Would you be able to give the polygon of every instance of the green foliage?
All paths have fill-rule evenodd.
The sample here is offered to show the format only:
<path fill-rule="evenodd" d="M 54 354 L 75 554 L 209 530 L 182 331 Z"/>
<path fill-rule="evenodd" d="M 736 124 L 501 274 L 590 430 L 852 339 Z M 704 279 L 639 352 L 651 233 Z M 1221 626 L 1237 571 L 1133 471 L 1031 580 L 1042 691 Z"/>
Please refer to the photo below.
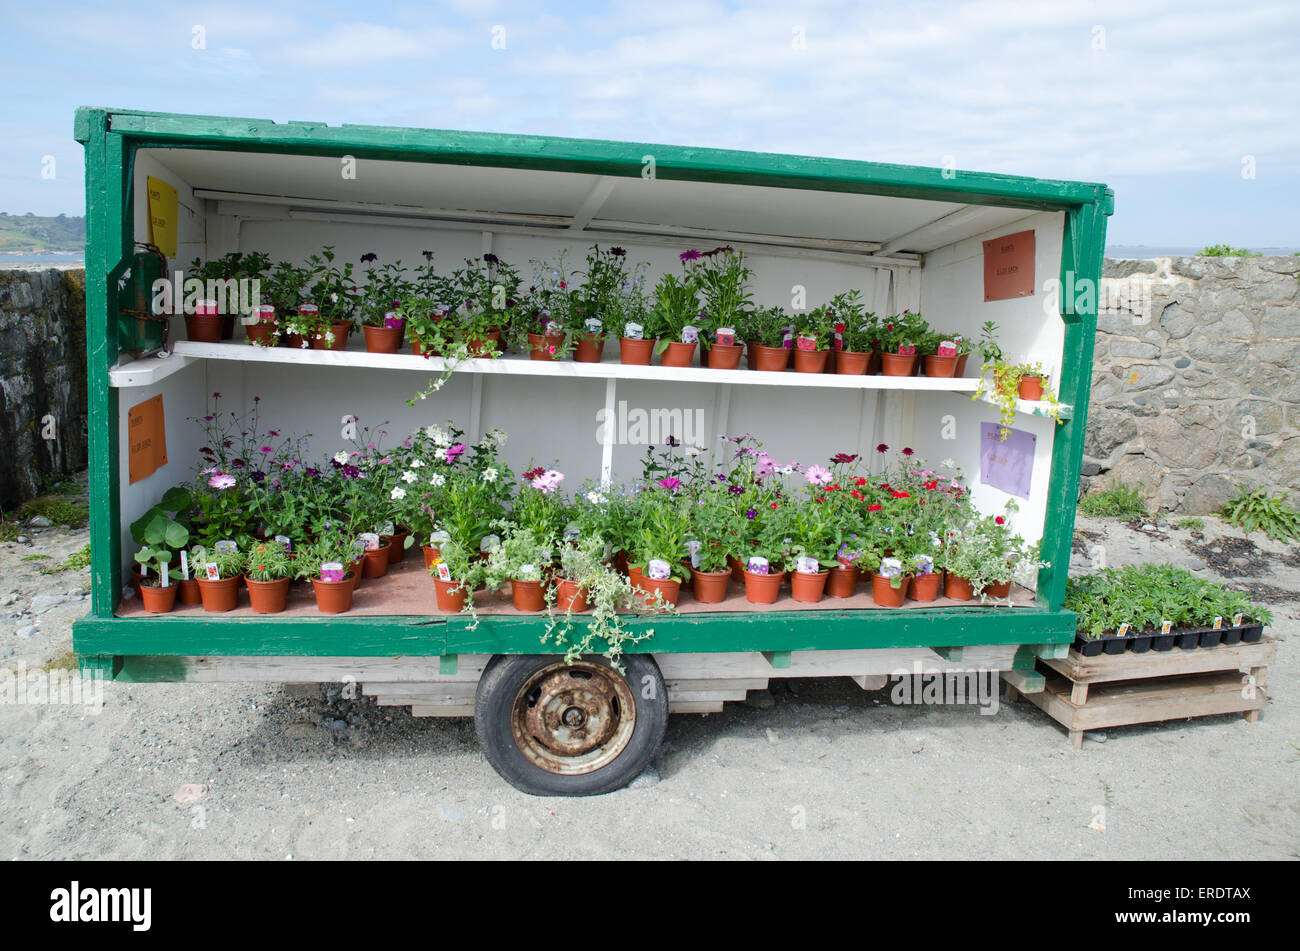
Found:
<path fill-rule="evenodd" d="M 246 577 L 258 582 L 268 582 L 292 577 L 295 571 L 293 560 L 282 544 L 274 541 L 254 544 L 246 557 L 243 567 L 243 571 Z"/>
<path fill-rule="evenodd" d="M 570 611 L 556 613 L 553 593 L 547 593 L 550 606 L 547 627 L 541 638 L 542 645 L 553 644 L 555 648 L 564 650 L 566 663 L 571 663 L 582 655 L 595 653 L 603 646 L 605 655 L 616 669 L 623 670 L 619 660 L 626 646 L 652 637 L 652 631 L 634 633 L 629 630 L 622 613 L 633 607 L 640 611 L 672 611 L 659 598 L 648 605 L 644 598 L 638 598 L 629 580 L 603 561 L 604 544 L 598 538 L 586 538 L 577 546 L 563 546 L 560 556 L 560 575 L 581 587 L 590 606 L 590 615 L 575 615 Z"/>
<path fill-rule="evenodd" d="M 1223 585 L 1197 577 L 1182 567 L 1159 564 L 1144 564 L 1104 570 L 1095 574 L 1069 579 L 1063 606 L 1077 614 L 1077 630 L 1082 636 L 1093 638 L 1118 630 L 1121 624 L 1128 623 L 1135 634 L 1160 629 L 1164 620 L 1170 621 L 1175 629 L 1210 627 L 1215 616 L 1222 617 L 1226 626 L 1237 613 L 1267 625 L 1272 623 L 1271 612 L 1252 603 L 1247 595 L 1226 589 Z"/>
<path fill-rule="evenodd" d="M 1130 518 L 1145 517 L 1150 514 L 1144 497 L 1139 488 L 1120 482 L 1116 482 L 1104 489 L 1085 496 L 1079 503 L 1079 511 L 1087 517 L 1103 517 Z"/>
<path fill-rule="evenodd" d="M 7 252 L 20 252 L 83 253 L 86 242 L 86 221 L 84 217 L 54 216 L 21 215 L 0 213 L 0 246 Z"/>
<path fill-rule="evenodd" d="M 41 574 L 52 574 L 67 571 L 83 570 L 89 567 L 91 555 L 90 545 L 88 542 L 62 562 L 49 568 L 41 569 Z"/>
<path fill-rule="evenodd" d="M 83 502 L 63 496 L 51 497 L 46 496 L 28 501 L 20 508 L 21 519 L 30 519 L 37 516 L 45 516 L 52 524 L 76 528 L 82 527 L 87 523 L 89 516 L 88 506 Z"/>
<path fill-rule="evenodd" d="M 1233 248 L 1226 244 L 1209 245 L 1197 252 L 1197 256 L 1208 257 L 1259 257 L 1263 255 L 1258 252 L 1253 252 L 1248 249 Z"/>
<path fill-rule="evenodd" d="M 1300 513 L 1290 506 L 1282 494 L 1270 495 L 1264 487 L 1251 491 L 1243 486 L 1238 486 L 1238 495 L 1225 504 L 1222 514 L 1226 521 L 1249 534 L 1256 530 L 1263 531 L 1268 537 L 1281 541 L 1300 540 Z"/>
<path fill-rule="evenodd" d="M 1185 530 L 1200 531 L 1205 528 L 1205 520 L 1199 517 L 1188 517 L 1180 520 L 1177 524 L 1179 529 Z"/>

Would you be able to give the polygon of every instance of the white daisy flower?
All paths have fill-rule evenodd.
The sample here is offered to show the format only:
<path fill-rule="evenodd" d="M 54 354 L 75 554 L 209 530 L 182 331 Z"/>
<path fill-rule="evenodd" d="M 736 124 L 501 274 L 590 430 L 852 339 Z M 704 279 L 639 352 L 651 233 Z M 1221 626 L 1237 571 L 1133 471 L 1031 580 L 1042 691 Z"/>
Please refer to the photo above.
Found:
<path fill-rule="evenodd" d="M 411 463 L 412 469 L 423 467 L 425 465 L 422 460 L 418 459 L 414 459 Z"/>
<path fill-rule="evenodd" d="M 593 490 L 588 492 L 586 495 L 587 500 L 593 504 L 597 505 L 602 504 L 606 501 L 606 497 L 602 494 Z"/>
<path fill-rule="evenodd" d="M 341 450 L 333 456 L 333 460 L 340 465 L 346 464 L 349 458 L 349 453 L 345 450 Z"/>
<path fill-rule="evenodd" d="M 439 473 L 434 473 L 429 481 L 432 486 L 439 487 L 445 484 L 445 477 Z"/>
<path fill-rule="evenodd" d="M 490 467 L 483 471 L 483 479 L 490 483 L 496 483 L 498 476 L 498 470 L 494 468 Z"/>
<path fill-rule="evenodd" d="M 404 499 L 406 495 L 406 490 L 399 486 L 394 488 L 390 494 L 390 498 L 395 501 Z"/>
<path fill-rule="evenodd" d="M 401 475 L 401 480 L 409 484 L 415 482 L 417 478 L 416 474 L 412 471 L 408 470 Z"/>

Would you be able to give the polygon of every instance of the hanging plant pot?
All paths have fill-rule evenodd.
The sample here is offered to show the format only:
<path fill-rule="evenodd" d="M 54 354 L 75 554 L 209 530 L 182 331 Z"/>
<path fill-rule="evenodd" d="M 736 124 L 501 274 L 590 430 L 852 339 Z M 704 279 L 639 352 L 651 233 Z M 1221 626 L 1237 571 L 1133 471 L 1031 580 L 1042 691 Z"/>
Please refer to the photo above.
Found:
<path fill-rule="evenodd" d="M 429 545 L 424 545 L 422 548 L 424 559 L 425 569 L 432 569 L 434 560 L 440 558 L 440 549 Z"/>
<path fill-rule="evenodd" d="M 466 337 L 467 354 L 471 358 L 485 358 L 499 347 L 501 334 L 500 329 L 486 332 L 482 337 Z"/>
<path fill-rule="evenodd" d="M 795 371 L 803 373 L 824 373 L 830 351 L 822 350 L 811 350 L 795 349 L 793 358 Z"/>
<path fill-rule="evenodd" d="M 228 578 L 212 581 L 202 578 L 198 579 L 202 603 L 205 611 L 217 613 L 227 612 L 235 609 L 237 605 L 240 576 L 233 576 Z"/>
<path fill-rule="evenodd" d="M 381 535 L 381 542 L 390 542 L 389 557 L 389 564 L 399 564 L 404 560 L 406 552 L 406 542 L 410 530 L 401 529 L 390 535 Z"/>
<path fill-rule="evenodd" d="M 932 602 L 936 600 L 939 594 L 941 577 L 939 573 L 932 571 L 928 574 L 912 576 L 908 593 L 912 600 L 919 602 Z"/>
<path fill-rule="evenodd" d="M 557 581 L 556 604 L 557 610 L 578 613 L 588 610 L 590 606 L 587 597 L 587 588 L 565 578 Z"/>
<path fill-rule="evenodd" d="M 265 582 L 261 582 L 246 577 L 245 582 L 248 589 L 251 607 L 256 614 L 268 614 L 279 613 L 285 610 L 290 580 L 286 578 Z"/>
<path fill-rule="evenodd" d="M 385 353 L 396 354 L 403 340 L 405 327 L 404 322 L 394 327 L 365 325 L 363 329 L 365 340 L 366 351 L 373 353 Z"/>
<path fill-rule="evenodd" d="M 1029 401 L 1040 401 L 1043 394 L 1043 378 L 1038 376 L 1020 376 L 1017 387 L 1019 398 Z"/>
<path fill-rule="evenodd" d="M 895 608 L 902 607 L 908 586 L 906 577 L 898 588 L 894 588 L 890 583 L 890 578 L 878 574 L 872 574 L 872 597 L 875 604 L 880 607 Z"/>
<path fill-rule="evenodd" d="M 731 571 L 725 570 L 714 572 L 703 572 L 692 568 L 691 572 L 693 593 L 696 601 L 703 603 L 719 603 L 725 600 L 727 595 L 728 585 L 732 577 Z"/>
<path fill-rule="evenodd" d="M 185 314 L 185 320 L 188 339 L 193 342 L 216 343 L 221 341 L 225 316 L 214 314 Z"/>
<path fill-rule="evenodd" d="M 794 572 L 790 575 L 793 600 L 808 603 L 815 603 L 821 600 L 825 592 L 829 574 L 829 569 L 824 569 L 816 573 Z"/>
<path fill-rule="evenodd" d="M 974 595 L 973 585 L 967 580 L 950 573 L 945 576 L 944 587 L 944 596 L 952 600 L 967 601 L 973 599 Z"/>
<path fill-rule="evenodd" d="M 460 613 L 464 608 L 470 593 L 468 587 L 455 580 L 447 581 L 434 577 L 436 607 L 440 612 L 449 613 Z"/>
<path fill-rule="evenodd" d="M 537 613 L 543 610 L 545 606 L 545 600 L 541 581 L 534 581 L 515 579 L 511 579 L 512 599 L 514 607 L 521 612 Z"/>
<path fill-rule="evenodd" d="M 925 377 L 951 378 L 955 375 L 958 357 L 954 356 L 925 355 L 924 360 Z"/>
<path fill-rule="evenodd" d="M 325 335 L 314 336 L 311 342 L 312 349 L 340 351 L 345 350 L 351 329 L 351 323 L 344 321 L 330 324 L 330 332 L 333 337 L 332 341 L 326 339 Z"/>
<path fill-rule="evenodd" d="M 840 375 L 862 375 L 866 373 L 871 359 L 871 354 L 852 351 L 841 351 L 836 354 L 836 361 L 835 372 Z"/>
<path fill-rule="evenodd" d="M 165 587 L 141 584 L 140 592 L 144 609 L 150 613 L 168 613 L 172 611 L 177 597 L 177 585 L 173 584 Z"/>
<path fill-rule="evenodd" d="M 1009 597 L 1011 584 L 1011 581 L 1007 581 L 988 585 L 984 590 L 989 597 L 996 598 L 1005 598 Z"/>
<path fill-rule="evenodd" d="M 689 367 L 692 363 L 697 345 L 697 342 L 685 343 L 673 341 L 668 343 L 666 348 L 661 355 L 661 365 L 668 367 Z"/>
<path fill-rule="evenodd" d="M 590 334 L 584 334 L 578 338 L 573 358 L 575 362 L 592 363 L 599 363 L 602 358 L 606 338 L 600 335 Z"/>
<path fill-rule="evenodd" d="M 680 595 L 681 584 L 680 580 L 674 578 L 662 579 L 655 579 L 643 577 L 638 586 L 645 592 L 647 604 L 652 604 L 656 603 L 655 592 L 659 593 L 665 603 L 676 606 Z"/>
<path fill-rule="evenodd" d="M 829 570 L 825 592 L 828 597 L 845 598 L 853 596 L 860 571 L 856 565 L 839 565 Z"/>
<path fill-rule="evenodd" d="M 759 344 L 752 344 L 748 362 L 750 370 L 769 372 L 775 372 L 784 371 L 788 366 L 790 359 L 791 348 L 779 347 L 770 347 Z"/>
<path fill-rule="evenodd" d="M 195 605 L 201 603 L 201 594 L 197 579 L 180 580 L 175 584 L 178 589 L 177 596 L 178 601 L 183 605 Z"/>
<path fill-rule="evenodd" d="M 544 334 L 528 333 L 527 338 L 530 349 L 530 360 L 553 360 L 564 342 L 564 334 Z"/>
<path fill-rule="evenodd" d="M 739 344 L 723 345 L 714 343 L 707 352 L 707 367 L 714 369 L 722 369 L 733 370 L 738 368 L 743 349 Z"/>
<path fill-rule="evenodd" d="M 771 604 L 776 602 L 779 596 L 780 588 L 785 576 L 785 572 L 776 572 L 765 574 L 758 574 L 751 572 L 746 569 L 743 573 L 747 601 L 758 604 Z"/>
<path fill-rule="evenodd" d="M 386 576 L 389 564 L 389 553 L 391 549 L 391 543 L 385 543 L 374 549 L 367 549 L 363 556 L 363 564 L 362 575 L 367 578 L 377 578 Z"/>
<path fill-rule="evenodd" d="M 650 364 L 656 340 L 652 339 L 639 339 L 623 337 L 620 340 L 620 363 L 626 365 L 648 365 Z"/>
<path fill-rule="evenodd" d="M 916 364 L 916 354 L 902 355 L 891 353 L 881 353 L 881 375 L 896 377 L 902 377 L 911 376 Z"/>
<path fill-rule="evenodd" d="M 355 589 L 354 572 L 351 576 L 345 577 L 342 581 L 332 582 L 327 582 L 317 578 L 311 578 L 318 610 L 323 613 L 343 613 L 349 611 L 352 605 L 354 589 Z"/>

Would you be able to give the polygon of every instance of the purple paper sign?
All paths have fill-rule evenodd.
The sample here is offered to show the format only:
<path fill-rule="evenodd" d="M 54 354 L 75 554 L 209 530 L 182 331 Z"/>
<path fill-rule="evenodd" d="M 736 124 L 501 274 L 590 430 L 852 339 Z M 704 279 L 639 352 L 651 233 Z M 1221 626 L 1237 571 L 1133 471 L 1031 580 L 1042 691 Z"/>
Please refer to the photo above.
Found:
<path fill-rule="evenodd" d="M 981 422 L 980 482 L 1025 499 L 1029 498 L 1036 439 L 1035 434 L 1008 428 L 1005 440 L 1000 439 L 1001 426 L 995 423 Z"/>

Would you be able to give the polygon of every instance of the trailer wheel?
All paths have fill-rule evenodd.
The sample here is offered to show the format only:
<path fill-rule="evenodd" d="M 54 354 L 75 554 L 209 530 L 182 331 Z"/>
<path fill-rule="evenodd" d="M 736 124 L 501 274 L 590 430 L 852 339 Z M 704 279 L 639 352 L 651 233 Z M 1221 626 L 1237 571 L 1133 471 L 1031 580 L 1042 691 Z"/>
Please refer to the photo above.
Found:
<path fill-rule="evenodd" d="M 527 794 L 543 796 L 585 796 L 610 792 L 627 784 L 645 769 L 661 743 L 667 723 L 668 706 L 664 682 L 656 662 L 649 655 L 628 655 L 621 659 L 627 674 L 621 675 L 603 657 L 589 656 L 567 665 L 561 655 L 497 655 L 487 666 L 476 689 L 475 729 L 489 762 L 506 781 Z"/>

